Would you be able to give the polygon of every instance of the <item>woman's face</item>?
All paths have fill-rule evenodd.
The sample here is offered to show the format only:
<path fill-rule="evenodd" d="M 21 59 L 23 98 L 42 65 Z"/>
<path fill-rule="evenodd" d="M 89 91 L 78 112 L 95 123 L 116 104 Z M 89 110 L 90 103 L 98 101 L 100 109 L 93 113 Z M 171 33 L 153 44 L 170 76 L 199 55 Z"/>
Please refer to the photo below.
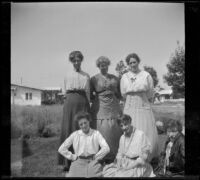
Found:
<path fill-rule="evenodd" d="M 172 141 L 173 141 L 175 137 L 178 133 L 177 129 L 176 131 L 172 131 L 171 129 L 167 129 L 167 134 L 171 142 Z"/>
<path fill-rule="evenodd" d="M 132 129 L 131 123 L 127 122 L 128 123 L 121 123 L 120 126 L 125 136 L 129 135 L 131 133 L 131 129 Z"/>
<path fill-rule="evenodd" d="M 83 118 L 79 120 L 78 123 L 81 130 L 86 134 L 89 132 L 90 126 L 89 121 L 85 118 Z"/>
<path fill-rule="evenodd" d="M 82 61 L 81 58 L 75 56 L 74 60 L 72 62 L 75 69 L 75 70 L 79 71 L 81 66 Z"/>
<path fill-rule="evenodd" d="M 108 72 L 108 64 L 104 62 L 102 63 L 100 63 L 99 68 L 102 74 L 107 74 Z"/>
<path fill-rule="evenodd" d="M 138 63 L 137 59 L 133 58 L 130 58 L 129 62 L 129 66 L 131 70 L 137 70 L 139 66 L 139 61 Z"/>

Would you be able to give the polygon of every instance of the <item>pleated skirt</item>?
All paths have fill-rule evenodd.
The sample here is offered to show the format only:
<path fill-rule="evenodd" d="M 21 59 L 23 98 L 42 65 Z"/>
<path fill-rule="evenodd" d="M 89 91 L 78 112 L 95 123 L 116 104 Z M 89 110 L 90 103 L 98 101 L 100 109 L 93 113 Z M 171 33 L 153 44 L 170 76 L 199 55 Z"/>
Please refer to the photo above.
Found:
<path fill-rule="evenodd" d="M 70 93 L 66 95 L 66 97 L 63 108 L 63 117 L 61 125 L 61 130 L 59 147 L 61 145 L 72 132 L 79 129 L 78 124 L 75 122 L 74 117 L 79 111 L 91 112 L 90 111 L 90 106 L 88 101 L 86 95 L 77 93 Z M 58 164 L 61 165 L 68 167 L 70 166 L 70 161 L 65 158 L 60 154 L 58 154 Z M 73 152 L 73 148 L 71 146 L 69 150 Z"/>

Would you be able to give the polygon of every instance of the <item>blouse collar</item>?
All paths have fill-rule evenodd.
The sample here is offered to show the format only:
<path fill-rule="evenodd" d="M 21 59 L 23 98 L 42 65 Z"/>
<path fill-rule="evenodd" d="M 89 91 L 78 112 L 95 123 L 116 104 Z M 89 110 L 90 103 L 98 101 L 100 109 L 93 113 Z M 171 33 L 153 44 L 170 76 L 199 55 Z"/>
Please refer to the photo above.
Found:
<path fill-rule="evenodd" d="M 80 129 L 79 131 L 79 135 L 87 136 L 91 136 L 93 132 L 93 128 L 92 130 L 90 127 L 89 132 L 90 133 L 86 134 Z"/>
<path fill-rule="evenodd" d="M 81 66 L 79 71 L 76 71 L 75 67 L 74 69 L 73 67 L 73 72 L 77 73 L 81 73 L 82 71 Z"/>

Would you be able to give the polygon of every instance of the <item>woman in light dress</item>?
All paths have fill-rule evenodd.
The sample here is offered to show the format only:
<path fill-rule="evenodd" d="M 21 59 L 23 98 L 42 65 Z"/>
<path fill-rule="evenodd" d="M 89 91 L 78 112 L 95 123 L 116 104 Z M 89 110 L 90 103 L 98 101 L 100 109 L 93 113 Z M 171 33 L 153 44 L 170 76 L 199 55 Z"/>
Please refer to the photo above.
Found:
<path fill-rule="evenodd" d="M 102 135 L 101 136 L 100 132 L 91 128 L 89 123 L 91 120 L 89 113 L 84 112 L 80 112 L 75 116 L 75 120 L 77 121 L 80 128 L 80 130 L 77 130 L 70 135 L 59 148 L 58 151 L 63 157 L 73 161 L 70 167 L 69 173 L 66 174 L 67 177 L 97 177 L 101 176 L 102 172 L 102 166 L 99 161 L 108 153 L 109 153 L 109 147 Z M 68 148 L 72 145 L 73 145 L 74 153 L 70 152 Z"/>
<path fill-rule="evenodd" d="M 101 72 L 92 77 L 90 82 L 91 96 L 92 105 L 91 108 L 92 116 L 96 123 L 96 127 L 98 131 L 102 134 L 108 144 L 110 148 L 110 153 L 104 158 L 105 162 L 106 163 L 110 163 L 114 161 L 115 156 L 116 156 L 119 144 L 119 140 L 122 133 L 120 128 L 117 123 L 116 118 L 121 111 L 121 109 L 119 103 L 119 99 L 121 98 L 120 89 L 120 83 L 118 78 L 112 74 L 108 74 L 108 66 L 110 65 L 110 61 L 107 57 L 103 56 L 102 56 L 97 59 L 96 64 L 100 71 Z"/>
<path fill-rule="evenodd" d="M 130 115 L 132 118 L 132 125 L 138 129 L 144 132 L 149 139 L 151 143 L 152 147 L 152 152 L 150 156 L 149 155 L 149 160 L 150 160 L 154 157 L 158 156 L 158 135 L 155 123 L 155 121 L 150 102 L 151 102 L 152 99 L 154 94 L 154 89 L 153 80 L 151 76 L 148 72 L 140 70 L 139 67 L 140 59 L 137 54 L 133 53 L 129 54 L 126 58 L 127 65 L 129 66 L 129 71 L 124 74 L 123 75 L 121 79 L 120 84 L 121 93 L 125 101 L 125 103 L 123 113 L 126 114 Z"/>
<path fill-rule="evenodd" d="M 65 81 L 66 97 L 64 104 L 63 111 L 63 119 L 61 125 L 60 145 L 64 142 L 64 141 L 71 133 L 79 128 L 77 123 L 75 122 L 74 121 L 74 117 L 77 112 L 82 111 L 88 112 L 90 111 L 90 107 L 89 103 L 90 99 L 90 78 L 88 74 L 82 71 L 81 67 L 81 63 L 82 63 L 84 57 L 80 51 L 74 51 L 70 53 L 69 57 L 69 61 L 72 63 L 73 67 L 73 72 L 65 77 Z M 58 164 L 64 166 L 64 171 L 68 171 L 70 166 L 71 162 L 59 154 L 58 155 Z"/>
<path fill-rule="evenodd" d="M 103 168 L 103 177 L 155 177 L 153 170 L 150 164 L 149 165 L 148 157 L 151 152 L 152 148 L 151 144 L 149 140 L 146 136 L 143 131 L 139 130 L 133 126 L 131 124 L 131 117 L 128 115 L 123 114 L 119 120 L 119 124 L 124 133 L 121 137 L 120 140 L 119 147 L 115 162 L 111 164 L 107 165 Z"/>

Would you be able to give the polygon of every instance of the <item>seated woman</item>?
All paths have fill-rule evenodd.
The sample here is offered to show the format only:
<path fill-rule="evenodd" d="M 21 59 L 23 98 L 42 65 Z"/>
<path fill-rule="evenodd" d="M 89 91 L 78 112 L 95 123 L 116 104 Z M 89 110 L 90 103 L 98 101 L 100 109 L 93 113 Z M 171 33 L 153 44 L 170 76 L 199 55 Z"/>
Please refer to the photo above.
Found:
<path fill-rule="evenodd" d="M 122 135 L 120 139 L 118 152 L 116 157 L 115 162 L 105 166 L 103 169 L 103 176 L 106 177 L 155 177 L 153 170 L 151 166 L 148 162 L 148 157 L 152 150 L 152 148 L 149 140 L 143 132 L 143 131 L 137 129 L 130 124 L 132 120 L 130 116 L 123 114 L 118 120 L 118 122 L 124 134 Z"/>
<path fill-rule="evenodd" d="M 171 120 L 167 127 L 167 132 L 168 138 L 165 144 L 164 150 L 161 153 L 159 158 L 159 162 L 157 168 L 155 168 L 155 174 L 158 176 L 168 176 L 175 177 L 182 176 L 184 175 L 185 157 L 185 143 L 184 136 L 182 133 L 182 125 L 180 121 L 178 120 Z"/>
<path fill-rule="evenodd" d="M 72 133 L 64 142 L 57 151 L 66 158 L 73 161 L 70 167 L 69 172 L 69 173 L 65 175 L 68 177 L 96 177 L 101 176 L 102 169 L 103 169 L 100 163 L 99 162 L 105 155 L 109 153 L 110 149 L 104 138 L 102 136 L 99 131 L 90 128 L 90 123 L 89 123 L 91 119 L 89 114 L 86 112 L 79 112 L 75 117 L 80 129 Z M 68 150 L 71 145 L 73 145 L 73 148 L 75 153 L 73 154 Z M 100 151 L 99 149 L 100 146 Z"/>

